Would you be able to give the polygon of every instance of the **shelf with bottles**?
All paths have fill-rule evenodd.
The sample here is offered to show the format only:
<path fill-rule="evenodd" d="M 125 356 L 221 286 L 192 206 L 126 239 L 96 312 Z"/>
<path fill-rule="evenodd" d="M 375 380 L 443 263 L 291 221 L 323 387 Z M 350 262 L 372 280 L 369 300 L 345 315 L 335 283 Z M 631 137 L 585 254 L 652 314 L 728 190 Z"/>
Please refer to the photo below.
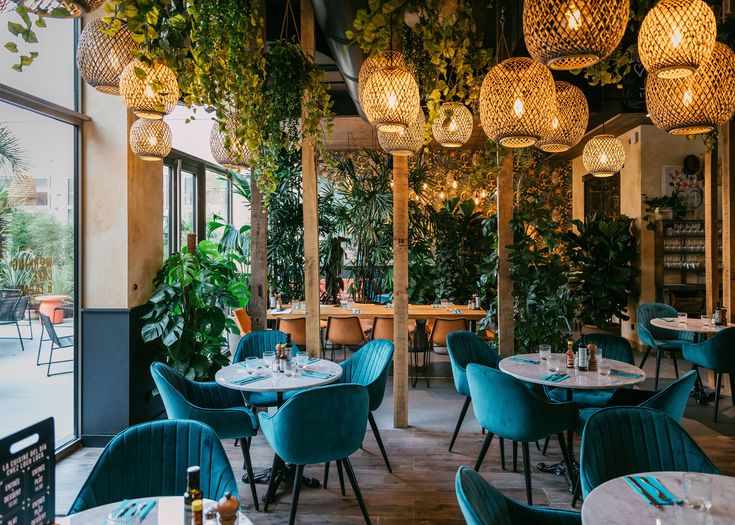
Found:
<path fill-rule="evenodd" d="M 701 220 L 669 220 L 664 221 L 663 228 L 664 239 L 669 239 L 673 238 L 680 239 L 703 239 L 705 236 L 705 222 Z M 718 236 L 721 236 L 721 223 L 718 223 Z"/>

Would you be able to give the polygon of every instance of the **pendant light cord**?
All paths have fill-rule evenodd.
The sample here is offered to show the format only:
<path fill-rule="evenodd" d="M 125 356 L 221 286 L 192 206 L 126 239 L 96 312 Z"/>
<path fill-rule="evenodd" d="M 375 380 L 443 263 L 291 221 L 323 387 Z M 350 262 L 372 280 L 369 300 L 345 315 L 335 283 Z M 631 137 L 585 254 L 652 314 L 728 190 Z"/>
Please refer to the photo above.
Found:
<path fill-rule="evenodd" d="M 289 25 L 289 14 L 294 27 L 296 38 L 298 43 L 300 43 L 300 37 L 298 27 L 296 20 L 294 11 L 290 0 L 286 0 L 280 35 L 280 40 L 288 40 Z"/>

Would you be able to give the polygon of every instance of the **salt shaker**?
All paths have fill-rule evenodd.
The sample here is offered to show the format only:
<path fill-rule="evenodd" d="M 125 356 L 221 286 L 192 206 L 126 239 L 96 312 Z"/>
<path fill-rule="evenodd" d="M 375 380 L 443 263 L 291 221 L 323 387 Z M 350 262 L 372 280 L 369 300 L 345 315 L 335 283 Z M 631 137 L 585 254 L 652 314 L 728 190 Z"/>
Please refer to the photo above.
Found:
<path fill-rule="evenodd" d="M 218 502 L 217 509 L 219 516 L 219 525 L 235 525 L 238 519 L 237 514 L 239 507 L 239 500 L 228 491 Z"/>

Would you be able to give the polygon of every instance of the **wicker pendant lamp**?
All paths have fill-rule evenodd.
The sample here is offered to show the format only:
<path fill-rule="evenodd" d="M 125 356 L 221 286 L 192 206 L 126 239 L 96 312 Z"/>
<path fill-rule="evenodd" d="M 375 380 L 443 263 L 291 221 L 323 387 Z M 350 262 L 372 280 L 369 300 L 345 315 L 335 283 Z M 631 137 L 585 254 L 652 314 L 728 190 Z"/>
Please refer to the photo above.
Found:
<path fill-rule="evenodd" d="M 444 104 L 440 107 L 438 115 L 432 126 L 433 137 L 443 146 L 450 148 L 456 148 L 460 147 L 468 141 L 471 136 L 473 128 L 473 118 L 471 113 L 467 107 L 460 103 L 456 102 L 449 102 Z"/>
<path fill-rule="evenodd" d="M 238 170 L 247 167 L 252 157 L 252 153 L 246 144 L 236 138 L 236 123 L 234 118 L 230 115 L 225 122 L 225 128 L 223 131 L 219 122 L 213 122 L 210 134 L 210 150 L 216 162 L 222 166 L 229 169 Z M 229 148 L 226 144 L 229 138 Z"/>
<path fill-rule="evenodd" d="M 65 18 L 78 18 L 85 14 L 93 11 L 104 4 L 106 0 L 24 0 L 15 3 L 21 3 L 27 8 L 29 12 L 36 13 L 42 12 L 47 13 L 59 8 L 68 10 L 69 15 Z M 59 17 L 56 13 L 54 16 L 57 18 Z"/>
<path fill-rule="evenodd" d="M 123 70 L 120 76 L 120 93 L 126 106 L 140 118 L 153 119 L 161 119 L 165 115 L 171 113 L 177 104 L 179 97 L 179 90 L 176 77 L 172 70 L 163 64 L 156 64 L 150 67 L 136 59 L 129 63 Z"/>
<path fill-rule="evenodd" d="M 423 131 L 425 122 L 425 118 L 423 110 L 419 109 L 413 123 L 407 129 L 394 132 L 377 131 L 378 140 L 381 147 L 388 153 L 399 156 L 409 156 L 418 152 L 424 143 Z"/>
<path fill-rule="evenodd" d="M 638 39 L 638 48 L 641 62 L 651 75 L 661 78 L 681 78 L 689 75 L 708 59 L 714 46 L 717 32 L 715 15 L 709 6 L 701 0 L 662 0 L 651 9 L 643 20 Z"/>
<path fill-rule="evenodd" d="M 10 181 L 7 194 L 7 204 L 12 207 L 22 205 L 35 204 L 37 197 L 36 185 L 32 176 L 26 170 L 21 170 L 13 175 Z"/>
<path fill-rule="evenodd" d="M 380 67 L 368 77 L 363 91 L 364 111 L 370 123 L 376 126 L 379 130 L 387 132 L 396 132 L 409 127 L 413 122 L 420 105 L 419 90 L 418 85 L 412 73 L 406 68 L 404 64 L 392 59 Z"/>
<path fill-rule="evenodd" d="M 405 62 L 404 56 L 402 52 L 394 50 L 387 50 L 366 58 L 361 67 L 358 76 L 358 97 L 361 105 L 364 109 L 365 105 L 363 95 L 365 87 L 369 78 L 374 72 L 390 63 L 397 63 L 402 64 L 412 71 Z"/>
<path fill-rule="evenodd" d="M 602 134 L 594 137 L 588 141 L 583 150 L 583 164 L 586 170 L 596 177 L 610 177 L 621 170 L 625 161 L 625 152 L 623 144 L 618 138 L 613 135 L 607 134 Z"/>
<path fill-rule="evenodd" d="M 132 52 L 137 46 L 126 27 L 122 27 L 112 36 L 106 34 L 102 31 L 108 27 L 101 19 L 96 19 L 86 26 L 80 36 L 77 51 L 76 61 L 80 73 L 85 82 L 99 91 L 104 93 L 118 95 L 120 75 L 125 66 L 133 60 Z"/>
<path fill-rule="evenodd" d="M 528 57 L 509 58 L 491 68 L 483 81 L 480 94 L 480 117 L 483 129 L 489 138 L 503 146 L 510 148 L 521 148 L 531 146 L 543 136 L 548 136 L 556 105 L 555 85 L 550 69 Z"/>
<path fill-rule="evenodd" d="M 646 101 L 649 114 L 657 128 L 675 135 L 685 135 L 706 133 L 729 121 L 735 111 L 735 53 L 725 44 L 717 42 L 709 59 L 690 76 L 678 79 L 663 79 L 649 75 L 646 82 Z"/>
<path fill-rule="evenodd" d="M 629 0 L 525 0 L 523 10 L 523 30 L 527 49 L 533 58 L 555 70 L 572 70 L 588 67 L 608 57 L 619 44 L 624 34 L 628 22 L 630 9 Z"/>
<path fill-rule="evenodd" d="M 557 110 L 552 120 L 550 133 L 537 142 L 535 146 L 543 151 L 552 153 L 566 151 L 578 143 L 585 133 L 589 119 L 589 111 L 587 101 L 582 90 L 567 82 L 558 81 L 554 84 L 556 88 Z"/>
<path fill-rule="evenodd" d="M 130 132 L 130 147 L 134 154 L 143 160 L 148 161 L 156 161 L 161 160 L 167 156 L 170 152 L 172 147 L 172 133 L 167 123 L 162 119 L 153 120 L 141 118 L 135 121 L 131 127 Z"/>

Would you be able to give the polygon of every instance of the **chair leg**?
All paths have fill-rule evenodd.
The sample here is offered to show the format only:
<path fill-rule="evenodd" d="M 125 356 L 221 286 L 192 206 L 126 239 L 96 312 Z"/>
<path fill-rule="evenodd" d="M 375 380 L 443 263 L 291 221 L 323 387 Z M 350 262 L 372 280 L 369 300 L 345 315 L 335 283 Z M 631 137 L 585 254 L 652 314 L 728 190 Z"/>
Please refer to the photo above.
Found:
<path fill-rule="evenodd" d="M 574 490 L 572 503 L 572 507 L 576 509 L 576 504 L 579 500 L 581 497 L 581 492 L 580 481 L 579 477 L 577 477 Z"/>
<path fill-rule="evenodd" d="M 730 373 L 729 375 L 731 392 L 731 396 L 733 404 L 735 405 L 735 373 Z"/>
<path fill-rule="evenodd" d="M 517 467 L 518 447 L 518 443 L 517 441 L 513 441 L 513 472 L 518 472 Z"/>
<path fill-rule="evenodd" d="M 656 358 L 656 364 L 655 377 L 654 390 L 658 390 L 659 375 L 660 371 L 661 357 L 662 352 L 661 351 L 657 349 Z"/>
<path fill-rule="evenodd" d="M 568 448 L 566 444 L 563 432 L 557 433 L 557 437 L 562 453 L 563 459 L 567 469 L 568 476 L 567 477 L 573 486 L 575 482 L 575 474 L 573 468 L 574 468 L 570 457 Z"/>
<path fill-rule="evenodd" d="M 47 364 L 47 377 L 51 377 L 50 369 L 53 361 L 53 355 L 54 345 L 52 340 L 50 349 L 49 360 Z"/>
<path fill-rule="evenodd" d="M 651 349 L 652 348 L 647 346 L 643 356 L 639 365 L 639 368 L 643 368 L 649 356 Z"/>
<path fill-rule="evenodd" d="M 522 445 L 523 460 L 524 466 L 524 474 L 528 505 L 533 505 L 532 497 L 531 482 L 530 452 L 529 448 L 529 444 L 527 442 L 523 442 Z"/>
<path fill-rule="evenodd" d="M 490 445 L 494 435 L 492 432 L 488 431 L 482 446 L 474 468 L 475 471 L 479 471 L 480 468 L 483 462 L 488 449 Z"/>
<path fill-rule="evenodd" d="M 348 457 L 343 459 L 345 469 L 355 495 L 367 525 L 371 525 L 370 518 L 360 489 L 352 466 Z"/>
<path fill-rule="evenodd" d="M 418 352 L 412 352 L 413 370 L 414 374 L 412 382 L 412 388 L 416 388 L 417 383 L 418 379 L 418 375 L 419 371 L 418 366 Z"/>
<path fill-rule="evenodd" d="M 675 351 L 672 351 L 671 356 L 672 354 L 672 359 L 675 372 L 675 376 L 677 380 L 679 378 L 679 374 L 677 358 L 676 353 Z"/>
<path fill-rule="evenodd" d="M 471 399 L 468 395 L 465 400 L 458 419 L 449 447 L 449 452 L 451 452 L 461 427 L 463 420 L 465 417 L 471 401 Z"/>
<path fill-rule="evenodd" d="M 542 450 L 538 440 L 536 440 L 535 443 L 535 445 L 538 451 L 541 452 Z"/>
<path fill-rule="evenodd" d="M 292 496 L 292 500 L 289 518 L 289 525 L 294 525 L 295 523 L 297 509 L 300 492 L 302 483 L 301 482 L 303 474 L 304 469 L 304 465 L 297 465 L 294 479 L 293 484 Z"/>
<path fill-rule="evenodd" d="M 328 475 L 329 475 L 330 463 L 328 460 L 326 463 L 325 461 L 324 471 L 323 489 L 327 489 Z"/>
<path fill-rule="evenodd" d="M 342 460 L 336 460 L 338 475 L 342 497 L 346 495 L 344 480 Z"/>
<path fill-rule="evenodd" d="M 504 438 L 500 437 L 499 439 L 500 451 L 501 468 L 504 472 L 506 470 L 505 457 L 505 453 Z"/>
<path fill-rule="evenodd" d="M 424 363 L 425 369 L 425 379 L 427 388 L 430 388 L 430 375 L 431 359 L 431 355 L 433 352 L 430 347 L 425 354 L 425 359 Z"/>
<path fill-rule="evenodd" d="M 722 379 L 723 373 L 716 373 L 716 383 L 714 403 L 714 422 L 716 423 L 718 419 L 719 402 L 721 390 L 722 383 Z"/>
<path fill-rule="evenodd" d="M 17 330 L 18 335 L 22 350 L 24 353 L 25 347 L 24 349 L 23 338 L 21 334 L 19 325 L 17 321 L 15 323 Z"/>
<path fill-rule="evenodd" d="M 43 335 L 44 329 L 42 324 L 41 328 L 41 332 L 39 340 L 39 344 L 37 358 L 36 365 L 39 366 L 43 364 L 47 364 L 45 362 L 43 363 L 40 362 L 40 356 L 42 348 L 43 339 Z"/>
<path fill-rule="evenodd" d="M 268 511 L 269 504 L 271 500 L 275 497 L 275 492 L 280 481 L 279 479 L 279 472 L 282 460 L 278 455 L 274 453 L 274 457 L 271 470 L 271 474 L 266 494 L 264 505 L 264 512 Z"/>
<path fill-rule="evenodd" d="M 544 443 L 543 447 L 541 451 L 544 456 L 546 455 L 548 447 L 550 440 L 550 436 L 547 436 Z"/>
<path fill-rule="evenodd" d="M 369 412 L 368 416 L 368 420 L 370 424 L 373 433 L 375 437 L 381 453 L 383 457 L 384 461 L 389 472 L 392 474 L 392 469 L 385 449 L 381 438 L 379 430 L 375 421 L 372 412 Z"/>
<path fill-rule="evenodd" d="M 239 440 L 242 453 L 244 458 L 247 475 L 256 511 L 259 511 L 259 506 L 257 493 L 249 450 L 249 443 L 247 439 L 244 438 Z"/>

